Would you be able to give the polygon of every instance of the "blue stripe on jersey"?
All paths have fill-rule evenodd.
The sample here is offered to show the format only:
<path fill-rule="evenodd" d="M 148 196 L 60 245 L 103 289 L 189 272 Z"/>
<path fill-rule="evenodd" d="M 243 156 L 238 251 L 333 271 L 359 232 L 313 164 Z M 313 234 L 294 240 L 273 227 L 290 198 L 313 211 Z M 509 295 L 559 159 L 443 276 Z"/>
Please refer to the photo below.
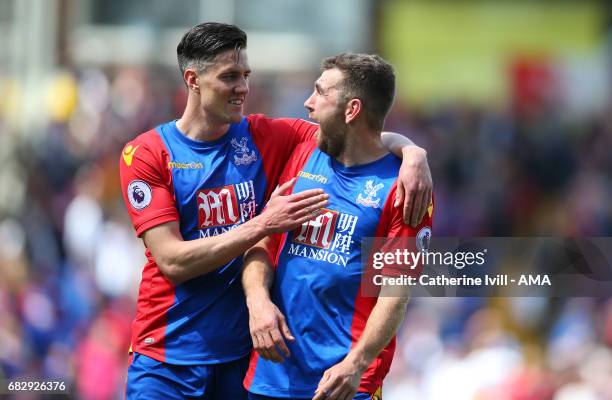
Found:
<path fill-rule="evenodd" d="M 273 301 L 285 315 L 290 329 L 296 339 L 293 343 L 287 343 L 292 355 L 280 365 L 259 357 L 249 392 L 275 397 L 312 397 L 324 370 L 344 359 L 352 344 L 351 329 L 357 295 L 361 280 L 361 238 L 374 235 L 379 224 L 384 204 L 397 177 L 400 161 L 391 154 L 369 164 L 351 167 L 346 167 L 316 148 L 298 175 L 294 192 L 315 188 L 322 188 L 330 195 L 329 206 L 317 218 L 293 232 L 287 233 L 279 259 L 272 294 Z"/>
<path fill-rule="evenodd" d="M 179 213 L 181 235 L 186 240 L 215 236 L 232 229 L 251 218 L 262 209 L 266 180 L 259 151 L 254 145 L 246 118 L 240 123 L 231 125 L 228 133 L 216 141 L 204 142 L 189 139 L 178 130 L 174 121 L 157 128 L 169 153 L 174 192 Z M 175 290 L 175 302 L 167 312 L 167 324 L 165 340 L 166 362 L 180 364 L 211 363 L 225 362 L 240 358 L 251 350 L 251 342 L 248 326 L 248 315 L 240 280 L 243 257 L 239 257 L 216 270 L 178 285 Z"/>

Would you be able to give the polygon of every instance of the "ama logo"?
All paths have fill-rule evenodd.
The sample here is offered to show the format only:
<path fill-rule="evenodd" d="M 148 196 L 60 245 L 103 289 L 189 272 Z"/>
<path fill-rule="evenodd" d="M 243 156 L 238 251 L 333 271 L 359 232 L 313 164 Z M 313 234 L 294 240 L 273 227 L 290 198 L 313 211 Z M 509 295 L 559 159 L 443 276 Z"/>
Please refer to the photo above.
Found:
<path fill-rule="evenodd" d="M 200 228 L 206 228 L 232 225 L 240 221 L 240 217 L 235 189 L 233 185 L 204 190 L 197 191 L 198 219 Z"/>
<path fill-rule="evenodd" d="M 317 217 L 305 223 L 298 229 L 294 230 L 293 242 L 325 249 L 328 249 L 332 243 L 333 238 L 335 231 L 336 222 L 338 218 L 338 212 L 333 210 L 326 209 L 322 209 Z"/>

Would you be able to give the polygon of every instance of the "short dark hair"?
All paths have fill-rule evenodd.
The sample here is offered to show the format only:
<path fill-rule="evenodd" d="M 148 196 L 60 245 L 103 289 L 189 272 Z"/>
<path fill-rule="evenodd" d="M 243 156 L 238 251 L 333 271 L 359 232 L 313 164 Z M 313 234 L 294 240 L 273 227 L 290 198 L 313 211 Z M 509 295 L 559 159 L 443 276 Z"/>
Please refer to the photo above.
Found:
<path fill-rule="evenodd" d="M 363 105 L 367 123 L 374 129 L 382 130 L 385 118 L 393 102 L 395 90 L 395 74 L 392 66 L 381 57 L 375 54 L 342 53 L 335 56 L 326 58 L 322 61 L 321 70 L 338 69 L 343 73 L 344 78 L 339 89 L 341 93 L 341 99 L 346 102 L 354 98 L 360 99 Z"/>
<path fill-rule="evenodd" d="M 195 66 L 200 70 L 204 69 L 206 63 L 211 61 L 219 54 L 225 51 L 232 49 L 238 50 L 246 48 L 247 42 L 247 36 L 245 32 L 236 26 L 230 24 L 211 22 L 207 22 L 196 25 L 184 34 L 177 47 L 177 55 L 179 67 L 182 75 L 188 67 Z"/>

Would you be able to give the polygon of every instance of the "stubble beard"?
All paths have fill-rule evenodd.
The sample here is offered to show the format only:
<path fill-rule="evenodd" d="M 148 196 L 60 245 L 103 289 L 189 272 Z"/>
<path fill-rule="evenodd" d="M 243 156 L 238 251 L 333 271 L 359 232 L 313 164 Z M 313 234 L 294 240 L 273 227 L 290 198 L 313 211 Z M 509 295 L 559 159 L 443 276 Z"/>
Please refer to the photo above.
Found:
<path fill-rule="evenodd" d="M 347 130 L 346 126 L 342 120 L 342 113 L 340 112 L 328 121 L 320 121 L 320 132 L 318 136 L 318 146 L 321 151 L 335 158 L 342 154 L 346 145 L 345 141 Z"/>

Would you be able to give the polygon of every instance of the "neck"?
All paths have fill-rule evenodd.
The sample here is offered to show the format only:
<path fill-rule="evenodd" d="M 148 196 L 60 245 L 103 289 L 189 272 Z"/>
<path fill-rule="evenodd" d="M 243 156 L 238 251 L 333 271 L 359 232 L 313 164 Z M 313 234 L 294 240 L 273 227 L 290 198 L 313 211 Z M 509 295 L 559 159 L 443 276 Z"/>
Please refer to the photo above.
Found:
<path fill-rule="evenodd" d="M 213 141 L 225 135 L 229 128 L 229 124 L 218 121 L 202 110 L 199 100 L 190 94 L 187 101 L 187 105 L 183 114 L 176 124 L 178 129 L 189 138 L 200 141 Z"/>
<path fill-rule="evenodd" d="M 349 127 L 345 140 L 344 151 L 335 159 L 347 167 L 364 164 L 377 160 L 387 154 L 388 150 L 384 147 L 380 138 L 380 131 L 369 129 L 361 129 Z"/>

